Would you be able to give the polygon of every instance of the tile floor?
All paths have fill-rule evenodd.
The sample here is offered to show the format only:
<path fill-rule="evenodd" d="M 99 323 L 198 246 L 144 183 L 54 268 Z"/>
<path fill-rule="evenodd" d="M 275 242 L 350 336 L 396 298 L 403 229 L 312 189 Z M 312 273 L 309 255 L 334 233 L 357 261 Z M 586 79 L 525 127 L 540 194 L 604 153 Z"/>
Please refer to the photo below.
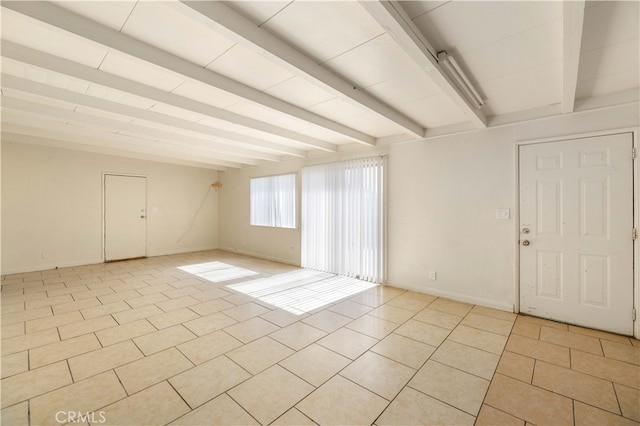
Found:
<path fill-rule="evenodd" d="M 638 424 L 640 420 L 640 341 L 625 337 L 466 304 L 395 288 L 314 275 L 294 267 L 218 251 L 211 251 L 14 275 L 2 277 L 2 346 L 1 421 L 3 425 L 41 425 L 80 421 L 93 424 L 356 424 L 360 425 L 425 424 L 538 424 Z"/>

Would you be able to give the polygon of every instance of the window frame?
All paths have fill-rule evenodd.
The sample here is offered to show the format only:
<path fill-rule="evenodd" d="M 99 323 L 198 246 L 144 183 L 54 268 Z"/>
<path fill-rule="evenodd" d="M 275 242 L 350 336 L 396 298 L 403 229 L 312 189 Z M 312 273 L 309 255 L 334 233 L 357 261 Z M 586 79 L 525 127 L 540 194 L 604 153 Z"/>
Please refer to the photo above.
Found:
<path fill-rule="evenodd" d="M 298 190 L 299 185 L 298 178 L 298 173 L 294 171 L 295 172 L 289 172 L 270 175 L 254 176 L 249 178 L 249 225 L 252 226 L 264 228 L 287 229 L 298 229 L 299 225 L 298 210 L 298 205 L 299 201 Z M 293 180 L 293 190 L 291 203 L 292 203 L 291 209 L 293 225 L 279 225 L 273 222 L 277 222 L 276 217 L 271 217 L 271 223 L 263 224 L 253 223 L 254 215 L 254 199 L 253 182 L 257 180 L 279 178 L 277 177 L 291 176 Z M 278 208 L 277 205 L 271 207 Z M 271 202 L 276 203 L 276 200 Z"/>

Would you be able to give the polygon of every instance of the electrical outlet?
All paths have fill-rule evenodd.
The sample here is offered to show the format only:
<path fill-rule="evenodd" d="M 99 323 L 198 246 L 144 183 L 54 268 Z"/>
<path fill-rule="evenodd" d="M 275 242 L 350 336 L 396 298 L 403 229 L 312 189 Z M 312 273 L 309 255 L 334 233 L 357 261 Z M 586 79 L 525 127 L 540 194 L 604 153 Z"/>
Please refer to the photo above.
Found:
<path fill-rule="evenodd" d="M 435 271 L 429 271 L 429 280 L 431 280 L 435 281 L 437 278 L 437 272 Z"/>

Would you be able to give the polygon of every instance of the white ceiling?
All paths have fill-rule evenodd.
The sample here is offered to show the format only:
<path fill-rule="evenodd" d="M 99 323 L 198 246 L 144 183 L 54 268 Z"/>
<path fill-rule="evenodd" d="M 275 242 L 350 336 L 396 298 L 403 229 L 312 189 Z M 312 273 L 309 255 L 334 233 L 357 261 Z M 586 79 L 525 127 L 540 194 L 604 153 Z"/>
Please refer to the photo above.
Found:
<path fill-rule="evenodd" d="M 639 57 L 640 2 L 636 1 L 361 1 L 234 1 L 230 2 L 124 1 L 62 1 L 48 2 L 2 2 L 2 140 L 34 143 L 207 167 L 220 170 L 303 157 L 316 150 L 337 151 L 351 144 L 375 146 L 577 111 L 584 105 L 604 107 L 638 100 L 640 74 Z M 477 109 L 436 58 L 444 50 L 454 58 L 486 102 Z"/>

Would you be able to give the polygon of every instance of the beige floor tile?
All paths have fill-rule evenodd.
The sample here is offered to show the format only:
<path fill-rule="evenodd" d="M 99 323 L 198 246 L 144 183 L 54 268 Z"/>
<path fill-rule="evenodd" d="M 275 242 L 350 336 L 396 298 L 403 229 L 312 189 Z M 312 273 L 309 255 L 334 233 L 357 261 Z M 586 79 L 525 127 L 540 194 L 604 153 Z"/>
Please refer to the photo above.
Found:
<path fill-rule="evenodd" d="M 115 368 L 136 360 L 144 356 L 140 350 L 129 340 L 77 356 L 69 359 L 68 361 L 74 381 L 78 381 Z"/>
<path fill-rule="evenodd" d="M 133 340 L 135 343 L 145 355 L 149 355 L 177 345 L 196 338 L 196 335 L 180 324 L 158 331 L 134 338 Z"/>
<path fill-rule="evenodd" d="M 350 329 L 377 339 L 382 339 L 399 327 L 397 323 L 367 314 L 348 324 L 346 327 Z M 382 305 L 379 309 L 386 305 Z"/>
<path fill-rule="evenodd" d="M 208 425 L 232 426 L 243 425 L 258 425 L 257 421 L 250 416 L 246 411 L 226 394 L 221 395 L 190 412 L 171 423 L 172 426 L 192 425 L 197 426 Z"/>
<path fill-rule="evenodd" d="M 492 378 L 500 359 L 498 355 L 455 342 L 451 341 L 445 341 L 435 352 L 431 357 L 432 360 L 437 361 L 441 363 L 480 377 L 489 380 Z"/>
<path fill-rule="evenodd" d="M 183 308 L 166 313 L 149 317 L 146 319 L 158 329 L 161 329 L 177 325 L 187 321 L 195 319 L 201 317 L 191 310 L 187 308 Z"/>
<path fill-rule="evenodd" d="M 422 367 L 409 383 L 410 387 L 451 405 L 475 417 L 479 411 L 489 385 L 489 381 L 442 364 L 430 360 Z"/>
<path fill-rule="evenodd" d="M 101 305 L 100 301 L 96 297 L 71 302 L 52 306 L 54 315 L 58 315 L 69 312 L 78 311 L 88 308 L 99 306 Z"/>
<path fill-rule="evenodd" d="M 486 404 L 533 424 L 540 425 L 550 424 L 557 425 L 573 425 L 573 405 L 571 399 L 553 393 L 511 378 L 496 373 L 485 399 Z"/>
<path fill-rule="evenodd" d="M 24 311 L 13 312 L 13 313 L 2 314 L 1 320 L 3 325 L 7 325 L 42 318 L 49 317 L 53 316 L 51 307 L 43 307 Z"/>
<path fill-rule="evenodd" d="M 81 312 L 85 319 L 93 318 L 111 314 L 118 312 L 126 311 L 131 309 L 129 305 L 123 301 L 118 301 L 113 303 L 98 306 L 90 308 L 83 309 L 79 312 Z"/>
<path fill-rule="evenodd" d="M 267 313 L 269 309 L 255 303 L 247 303 L 242 305 L 236 306 L 225 310 L 223 313 L 239 322 Z"/>
<path fill-rule="evenodd" d="M 541 326 L 537 324 L 529 322 L 523 321 L 516 321 L 512 329 L 512 333 L 538 340 L 540 335 Z"/>
<path fill-rule="evenodd" d="M 25 372 L 29 369 L 29 364 L 28 351 L 24 351 L 22 352 L 18 352 L 10 355 L 2 356 L 0 369 L 2 378 L 8 377 L 17 374 Z"/>
<path fill-rule="evenodd" d="M 127 290 L 125 291 L 117 292 L 113 294 L 100 296 L 98 298 L 101 303 L 105 305 L 129 299 L 135 298 L 140 296 L 141 294 L 134 290 Z"/>
<path fill-rule="evenodd" d="M 569 358 L 569 350 L 568 348 L 541 341 L 532 339 L 522 336 L 512 334 L 505 348 L 505 350 L 554 364 L 568 369 L 570 365 Z"/>
<path fill-rule="evenodd" d="M 318 424 L 347 425 L 359 425 L 372 424 L 379 415 L 388 405 L 388 401 L 360 386 L 338 375 L 334 377 L 317 389 L 295 407 Z"/>
<path fill-rule="evenodd" d="M 640 365 L 640 347 L 626 345 L 606 340 L 602 340 L 601 342 L 605 357 L 627 362 L 636 365 Z"/>
<path fill-rule="evenodd" d="M 146 286 L 142 288 L 136 289 L 136 290 L 140 295 L 145 296 L 161 293 L 163 292 L 175 290 L 176 289 L 168 284 L 164 283 L 163 284 L 159 284 Z"/>
<path fill-rule="evenodd" d="M 403 323 L 412 317 L 415 313 L 413 311 L 394 306 L 387 303 L 371 311 L 369 315 L 399 324 Z"/>
<path fill-rule="evenodd" d="M 530 383 L 532 383 L 535 360 L 531 358 L 505 350 L 498 365 L 496 372 L 515 379 Z"/>
<path fill-rule="evenodd" d="M 95 350 L 100 348 L 101 346 L 95 335 L 91 334 L 84 335 L 57 342 L 29 350 L 30 368 L 36 368 L 72 357 L 81 354 Z"/>
<path fill-rule="evenodd" d="M 640 389 L 640 366 L 639 366 L 616 360 L 598 356 L 575 350 L 571 350 L 571 369 L 578 371 L 597 377 L 637 389 Z"/>
<path fill-rule="evenodd" d="M 539 387 L 589 404 L 614 413 L 620 414 L 618 403 L 612 383 L 604 380 L 600 379 L 575 371 L 563 368 L 540 361 L 537 361 L 532 384 Z"/>
<path fill-rule="evenodd" d="M 2 324 L 0 333 L 3 343 L 4 340 L 12 337 L 21 336 L 25 334 L 25 322 L 16 323 L 8 325 Z"/>
<path fill-rule="evenodd" d="M 132 308 L 138 308 L 143 306 L 150 305 L 163 302 L 170 301 L 170 299 L 161 293 L 155 293 L 148 295 L 130 299 L 126 301 Z"/>
<path fill-rule="evenodd" d="M 409 310 L 415 313 L 420 311 L 426 307 L 432 302 L 437 299 L 435 296 L 431 296 L 422 293 L 406 292 L 404 294 L 394 298 L 386 303 L 387 304 Z"/>
<path fill-rule="evenodd" d="M 603 355 L 601 344 L 599 339 L 570 332 L 542 326 L 540 334 L 540 340 L 566 347 L 576 349 L 598 355 Z"/>
<path fill-rule="evenodd" d="M 474 417 L 451 406 L 426 395 L 413 389 L 405 387 L 398 396 L 388 407 L 377 420 L 376 424 L 381 426 L 402 425 L 468 425 L 470 426 L 474 424 Z"/>
<path fill-rule="evenodd" d="M 226 353 L 243 345 L 241 342 L 225 332 L 220 330 L 198 338 L 194 339 L 179 345 L 176 347 L 195 364 L 197 365 Z"/>
<path fill-rule="evenodd" d="M 628 426 L 637 426 L 637 423 L 634 421 L 591 406 L 580 402 L 575 401 L 575 425 L 587 425 L 600 426 L 605 425 Z"/>
<path fill-rule="evenodd" d="M 244 343 L 248 343 L 261 337 L 274 332 L 280 329 L 279 327 L 259 317 L 255 317 L 245 321 L 225 328 L 225 331 Z"/>
<path fill-rule="evenodd" d="M 416 314 L 413 319 L 447 329 L 452 330 L 458 325 L 463 318 L 462 316 L 455 315 L 430 309 L 428 307 Z"/>
<path fill-rule="evenodd" d="M 277 331 L 271 334 L 270 337 L 295 350 L 299 350 L 327 335 L 327 333 L 301 322 L 296 322 Z"/>
<path fill-rule="evenodd" d="M 316 387 L 321 385 L 341 370 L 350 363 L 349 359 L 317 344 L 312 344 L 280 362 L 280 365 Z"/>
<path fill-rule="evenodd" d="M 59 335 L 56 329 L 48 329 L 43 331 L 7 338 L 2 340 L 1 350 L 3 356 L 9 354 L 18 352 L 37 347 L 52 343 L 60 340 Z"/>
<path fill-rule="evenodd" d="M 72 381 L 66 362 L 60 360 L 60 362 L 35 369 L 3 379 L 1 383 L 2 396 L 1 401 L 2 408 L 4 408 L 70 384 Z"/>
<path fill-rule="evenodd" d="M 509 321 L 514 323 L 518 315 L 512 312 L 508 311 L 500 310 L 482 306 L 475 305 L 471 311 L 471 312 L 500 319 Z"/>
<path fill-rule="evenodd" d="M 570 332 L 589 336 L 611 341 L 623 344 L 629 344 L 632 339 L 628 337 L 597 330 L 590 329 L 571 325 L 569 325 L 568 328 Z"/>
<path fill-rule="evenodd" d="M 313 387 L 301 379 L 277 365 L 251 378 L 228 391 L 229 395 L 262 424 L 269 424 L 287 411 L 295 404 L 313 391 Z"/>
<path fill-rule="evenodd" d="M 541 318 L 520 314 L 516 321 L 518 322 L 523 321 L 521 322 L 526 322 L 542 326 L 568 331 L 569 329 L 568 325 L 566 324 Z"/>
<path fill-rule="evenodd" d="M 525 424 L 524 420 L 512 416 L 504 412 L 487 405 L 483 405 L 477 417 L 475 425 L 478 426 L 524 426 Z"/>
<path fill-rule="evenodd" d="M 188 308 L 202 316 L 208 315 L 234 307 L 234 305 L 224 300 L 220 299 L 214 299 L 188 307 Z"/>
<path fill-rule="evenodd" d="M 202 284 L 197 286 L 202 290 L 199 294 L 194 294 L 193 297 L 203 302 L 221 298 L 232 295 L 231 293 L 220 288 L 210 288 L 209 284 Z"/>
<path fill-rule="evenodd" d="M 29 425 L 29 409 L 28 402 L 24 400 L 24 402 L 5 408 L 0 411 L 0 419 L 3 425 Z"/>
<path fill-rule="evenodd" d="M 235 305 L 241 305 L 247 303 L 254 302 L 255 300 L 254 298 L 245 294 L 239 293 L 235 293 L 228 296 L 223 297 L 223 299 Z"/>
<path fill-rule="evenodd" d="M 395 333 L 433 346 L 439 346 L 447 337 L 451 332 L 450 330 L 429 324 L 414 320 L 410 320 L 395 330 Z"/>
<path fill-rule="evenodd" d="M 324 331 L 330 333 L 344 326 L 352 321 L 352 318 L 347 317 L 331 311 L 323 310 L 304 319 L 302 321 L 314 327 Z"/>
<path fill-rule="evenodd" d="M 26 301 L 24 309 L 33 309 L 40 308 L 46 306 L 50 306 L 70 302 L 74 300 L 70 295 L 66 294 L 67 295 L 60 295 L 54 297 L 50 296 L 46 298 Z M 7 307 L 3 306 L 3 312 L 9 313 L 11 311 L 4 309 Z"/>
<path fill-rule="evenodd" d="M 126 311 L 115 313 L 111 315 L 116 319 L 119 324 L 124 324 L 147 318 L 164 313 L 164 312 L 154 305 L 145 305 Z"/>
<path fill-rule="evenodd" d="M 30 403 L 32 425 L 57 424 L 54 417 L 58 411 L 73 411 L 85 413 L 97 411 L 106 406 L 127 396 L 125 392 L 113 371 L 109 371 L 101 374 L 32 399 Z"/>
<path fill-rule="evenodd" d="M 185 322 L 182 324 L 198 336 L 202 336 L 229 326 L 236 324 L 236 321 L 221 312 L 217 312 L 203 317 Z"/>
<path fill-rule="evenodd" d="M 213 359 L 173 377 L 169 381 L 191 408 L 195 408 L 214 398 L 250 378 L 250 374 L 225 356 L 221 356 Z"/>
<path fill-rule="evenodd" d="M 340 375 L 358 384 L 388 400 L 392 400 L 401 390 L 415 374 L 416 370 L 372 352 L 367 352 L 343 370 Z"/>
<path fill-rule="evenodd" d="M 65 325 L 58 328 L 60 336 L 63 340 L 104 329 L 116 326 L 119 324 L 109 315 L 106 316 L 98 317 L 78 322 Z"/>
<path fill-rule="evenodd" d="M 156 328 L 151 325 L 147 320 L 143 319 L 98 331 L 95 333 L 103 346 L 107 346 L 127 340 L 156 331 Z"/>
<path fill-rule="evenodd" d="M 415 369 L 419 369 L 433 353 L 436 348 L 406 337 L 392 333 L 370 349 L 374 352 L 401 363 Z"/>
<path fill-rule="evenodd" d="M 301 412 L 295 408 L 292 408 L 277 419 L 270 425 L 275 426 L 314 426 L 317 424 L 310 419 Z"/>
<path fill-rule="evenodd" d="M 189 408 L 172 387 L 166 382 L 162 382 L 149 388 L 114 403 L 102 409 L 106 422 L 103 424 L 124 425 L 157 425 L 166 424 L 188 412 Z"/>
<path fill-rule="evenodd" d="M 341 328 L 318 341 L 317 343 L 342 355 L 352 359 L 355 359 L 365 352 L 379 341 L 378 340 L 369 336 L 345 328 Z"/>
<path fill-rule="evenodd" d="M 622 413 L 622 415 L 635 421 L 640 422 L 640 391 L 620 384 L 614 384 L 615 389 Z"/>
<path fill-rule="evenodd" d="M 24 301 L 19 303 L 9 304 L 3 304 L 2 307 L 2 314 L 6 315 L 6 314 L 24 311 L 25 309 L 25 305 Z M 45 299 L 40 299 L 43 300 L 47 300 Z"/>
<path fill-rule="evenodd" d="M 227 356 L 250 373 L 255 375 L 294 353 L 293 350 L 269 337 L 265 336 L 227 353 Z"/>
<path fill-rule="evenodd" d="M 374 308 L 348 300 L 346 300 L 330 307 L 327 309 L 329 310 L 350 318 L 355 319 L 369 312 Z"/>
<path fill-rule="evenodd" d="M 193 296 L 197 294 L 201 293 L 201 291 L 193 286 L 195 284 L 191 284 L 180 282 L 184 284 L 177 285 L 177 283 L 171 283 L 172 290 L 164 291 L 162 292 L 171 299 L 176 299 L 185 296 Z"/>
<path fill-rule="evenodd" d="M 81 312 L 69 312 L 67 313 L 61 314 L 34 320 L 30 320 L 25 322 L 26 329 L 26 333 L 31 333 L 43 330 L 81 321 L 84 319 L 80 313 Z"/>
<path fill-rule="evenodd" d="M 198 304 L 201 302 L 191 296 L 184 296 L 177 298 L 155 303 L 155 305 L 164 311 L 168 312 L 194 305 Z"/>
<path fill-rule="evenodd" d="M 356 295 L 352 297 L 348 300 L 368 306 L 372 308 L 376 308 L 382 305 L 388 301 L 389 299 L 380 294 L 363 292 Z"/>
<path fill-rule="evenodd" d="M 193 364 L 175 348 L 171 348 L 166 350 L 133 362 L 117 368 L 115 370 L 122 384 L 129 394 L 134 393 L 178 374 L 193 367 Z"/>
<path fill-rule="evenodd" d="M 78 301 L 82 300 L 96 297 L 106 295 L 114 294 L 112 289 L 103 285 L 103 282 L 100 282 L 98 286 L 90 286 L 90 288 L 94 288 L 92 290 L 79 292 L 81 291 L 72 293 L 74 300 Z"/>
<path fill-rule="evenodd" d="M 299 315 L 280 309 L 276 309 L 259 316 L 262 318 L 280 327 L 285 327 L 303 319 L 307 317 L 307 314 Z"/>
<path fill-rule="evenodd" d="M 449 299 L 439 298 L 429 305 L 430 309 L 436 310 L 460 316 L 464 316 L 472 309 L 474 305 L 466 303 L 454 301 Z"/>
<path fill-rule="evenodd" d="M 510 333 L 513 326 L 513 322 L 471 312 L 462 320 L 461 324 L 474 328 L 491 332 L 505 336 L 509 336 Z"/>

